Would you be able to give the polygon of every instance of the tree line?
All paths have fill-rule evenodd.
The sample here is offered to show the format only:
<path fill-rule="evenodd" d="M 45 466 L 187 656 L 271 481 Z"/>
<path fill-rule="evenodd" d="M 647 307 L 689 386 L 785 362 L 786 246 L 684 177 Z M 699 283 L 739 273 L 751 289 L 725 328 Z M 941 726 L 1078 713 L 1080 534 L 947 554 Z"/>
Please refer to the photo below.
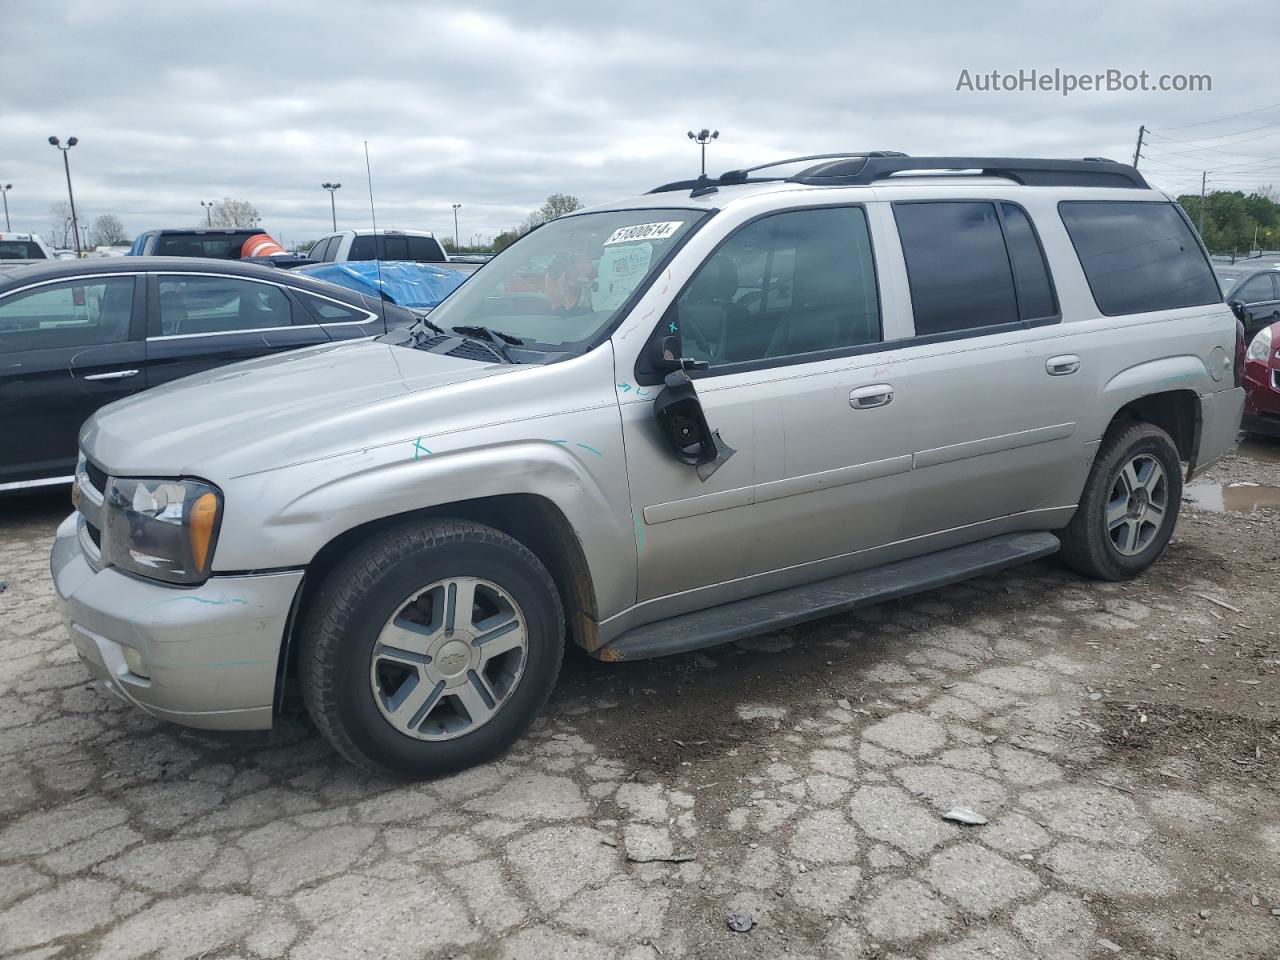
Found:
<path fill-rule="evenodd" d="M 581 209 L 584 205 L 579 199 L 571 195 L 557 193 L 549 196 L 542 206 L 528 215 L 520 224 L 499 234 L 493 241 L 493 252 L 500 252 L 537 227 L 548 221 L 571 212 Z"/>
<path fill-rule="evenodd" d="M 227 198 L 214 202 L 206 217 L 191 225 L 197 227 L 205 226 L 241 228 L 256 226 L 261 218 L 255 206 L 246 200 Z M 80 223 L 89 247 L 129 245 L 133 238 L 116 215 L 108 213 L 98 216 L 91 221 L 81 217 Z M 49 238 L 56 247 L 71 249 L 76 245 L 72 233 L 71 208 L 65 200 L 51 205 Z"/>
<path fill-rule="evenodd" d="M 1203 201 L 1203 223 L 1201 219 L 1202 198 L 1197 194 L 1181 194 L 1177 199 L 1193 223 L 1200 229 L 1203 240 L 1211 253 L 1245 255 L 1254 250 L 1275 250 L 1280 247 L 1280 203 L 1276 203 L 1277 193 L 1271 186 L 1265 186 L 1247 195 L 1240 191 L 1216 191 L 1206 194 Z"/>

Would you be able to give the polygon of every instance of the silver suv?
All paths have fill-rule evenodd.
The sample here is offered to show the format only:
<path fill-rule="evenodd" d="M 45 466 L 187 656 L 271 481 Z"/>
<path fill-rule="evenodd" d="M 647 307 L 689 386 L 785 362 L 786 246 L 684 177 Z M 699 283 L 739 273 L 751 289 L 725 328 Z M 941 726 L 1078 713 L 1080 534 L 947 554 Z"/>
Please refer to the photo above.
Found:
<path fill-rule="evenodd" d="M 1184 481 L 1231 449 L 1241 416 L 1240 331 L 1183 211 L 1130 167 L 1108 161 L 909 157 L 882 153 L 810 158 L 662 186 L 641 197 L 565 216 L 536 230 L 496 258 L 422 322 L 373 339 L 261 358 L 169 384 L 102 409 L 82 429 L 76 512 L 59 527 L 51 564 L 75 645 L 90 671 L 110 689 L 153 715 L 200 728 L 265 728 L 295 683 L 318 727 L 351 762 L 383 774 L 423 777 L 492 758 L 523 734 L 553 689 L 567 640 L 608 662 L 694 650 L 1054 554 L 1084 575 L 1117 580 L 1141 573 L 1161 555 L 1177 518 Z"/>

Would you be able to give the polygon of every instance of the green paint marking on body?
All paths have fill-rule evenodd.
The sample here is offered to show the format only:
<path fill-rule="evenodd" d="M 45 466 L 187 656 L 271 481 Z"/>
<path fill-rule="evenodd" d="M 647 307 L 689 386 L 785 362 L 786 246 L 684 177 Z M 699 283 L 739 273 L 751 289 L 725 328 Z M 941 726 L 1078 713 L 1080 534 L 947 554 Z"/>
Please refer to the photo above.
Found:
<path fill-rule="evenodd" d="M 589 445 L 581 443 L 575 445 L 589 451 L 603 458 L 604 454 L 599 450 Z"/>

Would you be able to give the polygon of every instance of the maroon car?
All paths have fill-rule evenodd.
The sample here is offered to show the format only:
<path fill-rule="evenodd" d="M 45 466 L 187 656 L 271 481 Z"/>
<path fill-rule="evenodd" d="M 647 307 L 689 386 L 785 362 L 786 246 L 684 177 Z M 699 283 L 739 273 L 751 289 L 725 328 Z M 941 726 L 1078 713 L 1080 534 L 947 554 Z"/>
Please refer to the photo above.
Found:
<path fill-rule="evenodd" d="M 1241 428 L 1249 432 L 1280 438 L 1280 323 L 1275 323 L 1261 329 L 1253 338 L 1247 349 L 1244 379 L 1246 398 Z"/>

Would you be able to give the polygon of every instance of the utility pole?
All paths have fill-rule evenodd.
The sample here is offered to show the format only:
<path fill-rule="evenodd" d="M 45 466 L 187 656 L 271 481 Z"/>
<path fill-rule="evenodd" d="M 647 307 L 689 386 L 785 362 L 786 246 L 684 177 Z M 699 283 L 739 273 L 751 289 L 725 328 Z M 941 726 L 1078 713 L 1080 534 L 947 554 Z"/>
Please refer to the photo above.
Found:
<path fill-rule="evenodd" d="M 1134 153 L 1133 166 L 1137 169 L 1139 159 L 1141 156 L 1141 151 L 1143 144 L 1145 132 L 1145 125 L 1140 125 L 1137 141 Z"/>
<path fill-rule="evenodd" d="M 462 205 L 459 203 L 453 203 L 452 206 L 455 225 L 455 243 L 454 252 L 457 253 L 460 247 L 459 239 L 458 220 L 458 210 Z"/>
<path fill-rule="evenodd" d="M 3 197 L 3 201 L 6 225 L 6 232 L 11 230 L 8 205 L 7 204 L 7 192 L 12 188 L 12 184 L 4 184 L 0 186 L 0 193 Z"/>
<path fill-rule="evenodd" d="M 48 138 L 48 142 L 60 150 L 63 156 L 70 204 L 73 233 L 75 241 L 77 258 L 82 257 L 82 249 L 70 177 L 68 155 L 69 150 L 78 143 L 78 137 L 69 137 L 65 146 L 61 145 L 58 137 L 52 136 Z"/>
<path fill-rule="evenodd" d="M 1202 181 L 1200 198 L 1199 219 L 1198 230 L 1203 240 L 1203 234 L 1205 206 L 1207 171 L 1202 171 Z"/>

